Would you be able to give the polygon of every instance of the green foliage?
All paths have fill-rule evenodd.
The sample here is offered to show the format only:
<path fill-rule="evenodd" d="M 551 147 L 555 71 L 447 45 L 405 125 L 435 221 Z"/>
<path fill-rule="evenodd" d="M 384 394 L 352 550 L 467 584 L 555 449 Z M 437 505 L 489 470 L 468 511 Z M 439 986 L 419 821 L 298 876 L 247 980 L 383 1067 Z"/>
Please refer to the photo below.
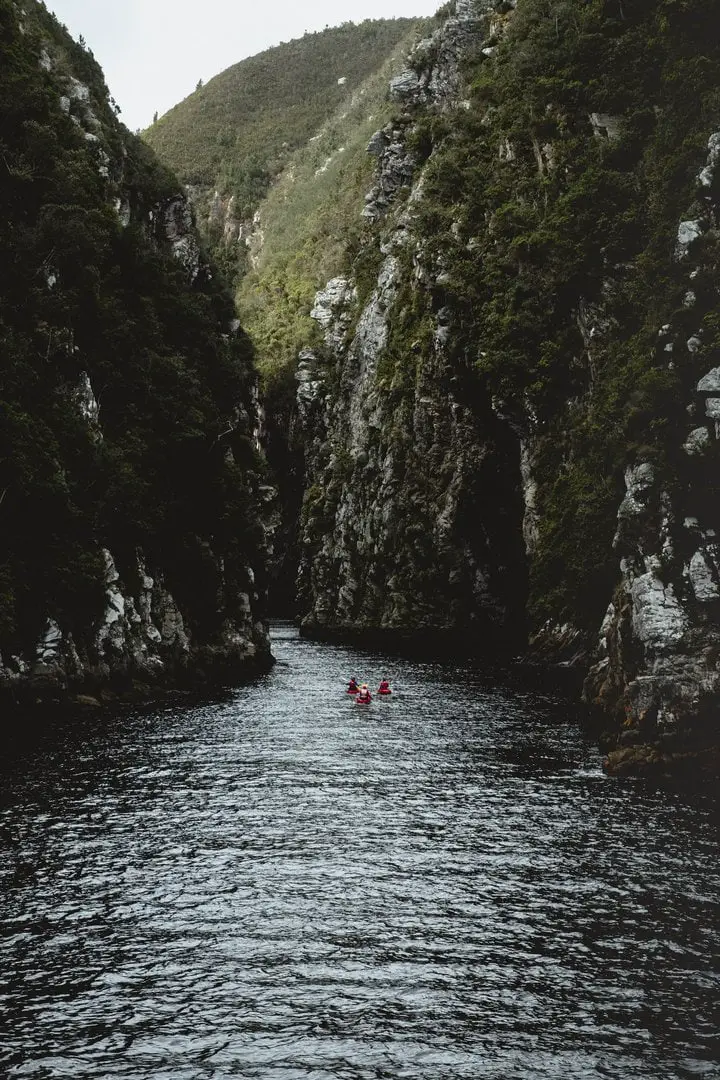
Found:
<path fill-rule="evenodd" d="M 364 79 L 380 65 L 412 27 L 411 19 L 390 19 L 348 23 L 285 43 L 243 61 L 224 71 L 164 115 L 144 135 L 161 158 L 186 182 L 237 196 L 240 216 L 249 216 L 296 149 L 304 145 L 341 106 L 347 108 Z"/>
<path fill-rule="evenodd" d="M 315 292 L 331 277 L 345 271 L 366 237 L 361 214 L 374 163 L 365 150 L 370 136 L 390 118 L 387 86 L 416 34 L 418 23 L 405 19 L 348 23 L 274 48 L 230 68 L 172 110 L 145 133 L 145 138 L 184 179 L 195 185 L 202 218 L 211 191 L 234 197 L 233 218 L 247 220 L 259 207 L 261 236 L 248 254 L 243 246 L 227 245 L 208 224 L 208 240 L 228 280 L 239 283 L 237 299 L 240 316 L 255 344 L 258 366 L 267 384 L 281 366 L 294 365 L 299 349 L 319 342 L 318 330 L 309 316 Z"/>
<path fill-rule="evenodd" d="M 263 242 L 254 255 L 252 268 L 241 280 L 237 295 L 239 313 L 255 344 L 258 365 L 264 378 L 281 365 L 294 365 L 299 349 L 319 342 L 319 330 L 309 316 L 316 291 L 334 276 L 351 269 L 361 299 L 373 288 L 381 256 L 371 241 L 371 234 L 362 215 L 364 197 L 372 181 L 374 161 L 365 151 L 371 135 L 390 117 L 386 86 L 397 67 L 396 58 L 378 64 L 378 69 L 364 82 L 351 104 L 345 104 L 324 125 L 313 140 L 296 152 L 259 208 Z"/>
<path fill-rule="evenodd" d="M 668 356 L 657 347 L 657 330 L 681 304 L 683 271 L 671 260 L 678 223 L 694 199 L 695 174 L 720 115 L 720 55 L 717 45 L 715 5 L 708 0 L 641 0 L 632 4 L 595 0 L 521 0 L 491 60 L 481 55 L 471 64 L 472 106 L 435 131 L 428 120 L 416 137 L 426 157 L 429 142 L 436 148 L 428 163 L 419 230 L 447 271 L 435 302 L 449 304 L 490 391 L 509 411 L 529 416 L 541 452 L 538 467 L 541 530 L 531 573 L 531 607 L 535 620 L 572 618 L 594 629 L 609 594 L 617 562 L 611 546 L 624 466 L 639 455 L 667 462 L 667 447 L 681 443 L 686 424 L 683 373 L 667 367 Z M 592 133 L 590 113 L 617 116 L 620 130 L 611 139 Z M 589 304 L 602 326 L 596 345 L 582 339 L 579 322 Z"/>
<path fill-rule="evenodd" d="M 227 414 L 248 400 L 253 377 L 247 338 L 226 333 L 234 314 L 230 294 L 202 267 L 194 286 L 167 248 L 162 227 L 163 212 L 179 185 L 142 142 L 118 125 L 98 65 L 57 24 L 41 5 L 25 0 L 22 33 L 16 3 L 0 0 L 0 244 L 5 254 L 0 266 L 0 647 L 3 656 L 33 647 L 50 616 L 81 640 L 104 606 L 104 566 L 100 548 L 106 545 L 126 567 L 134 566 L 138 547 L 163 571 L 201 638 L 210 639 L 225 615 L 216 602 L 220 582 L 211 583 L 210 550 L 225 560 L 227 593 L 248 562 L 257 564 L 261 535 L 250 491 L 260 469 L 248 430 L 228 430 Z M 94 143 L 60 106 L 69 76 L 85 81 L 100 143 Z M 79 399 L 87 375 L 99 403 L 101 435 L 84 417 Z M 124 229 L 113 205 L 127 199 L 133 216 Z M 108 157 L 108 176 L 102 174 L 98 145 Z M 49 71 L 39 63 L 43 50 L 51 56 Z"/>

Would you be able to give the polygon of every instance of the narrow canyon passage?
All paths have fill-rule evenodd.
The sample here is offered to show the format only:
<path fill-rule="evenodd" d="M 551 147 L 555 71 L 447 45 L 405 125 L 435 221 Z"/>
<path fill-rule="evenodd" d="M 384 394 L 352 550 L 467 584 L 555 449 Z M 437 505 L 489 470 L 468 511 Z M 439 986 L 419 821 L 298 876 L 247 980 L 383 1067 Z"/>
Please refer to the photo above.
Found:
<path fill-rule="evenodd" d="M 477 670 L 403 661 L 299 640 L 293 627 L 278 625 L 273 633 L 277 666 L 265 679 L 206 704 L 183 699 L 68 730 L 46 736 L 36 749 L 18 752 L 2 767 L 0 915 L 0 1075 L 38 1080 L 139 1080 L 405 1078 L 432 1080 L 717 1077 L 718 922 L 717 805 L 710 792 L 689 795 L 602 776 L 597 748 L 582 735 L 572 712 L 546 695 L 499 686 Z M 397 695 L 363 710 L 344 695 L 344 680 L 354 675 L 374 685 L 387 674 Z"/>

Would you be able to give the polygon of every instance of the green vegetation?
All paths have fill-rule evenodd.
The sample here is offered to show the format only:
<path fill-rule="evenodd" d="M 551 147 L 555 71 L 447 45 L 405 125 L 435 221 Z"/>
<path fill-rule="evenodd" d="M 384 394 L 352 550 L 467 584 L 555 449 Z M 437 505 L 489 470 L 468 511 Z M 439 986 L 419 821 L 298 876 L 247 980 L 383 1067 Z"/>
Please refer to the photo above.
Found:
<path fill-rule="evenodd" d="M 152 571 L 162 571 L 200 641 L 212 641 L 223 619 L 234 616 L 232 596 L 247 589 L 246 565 L 261 566 L 262 533 L 252 491 L 260 468 L 247 425 L 228 430 L 227 414 L 249 401 L 253 374 L 247 338 L 226 334 L 234 313 L 231 298 L 202 260 L 195 284 L 169 250 L 164 233 L 164 211 L 178 194 L 178 183 L 143 144 L 118 124 L 99 67 L 85 50 L 75 44 L 40 3 L 0 0 L 0 241 L 0 348 L 3 358 L 0 392 L 0 648 L 3 657 L 32 649 L 50 617 L 82 644 L 104 605 L 102 547 L 110 547 L 122 571 L 130 573 L 142 548 Z M 87 375 L 101 409 L 99 430 L 83 416 L 80 394 Z M 64 98 L 72 77 L 86 84 L 90 97 Z M 125 201 L 131 216 L 125 228 L 115 207 Z M 82 124 L 94 127 L 89 139 Z"/>
<path fill-rule="evenodd" d="M 299 348 L 316 343 L 320 335 L 309 315 L 315 293 L 332 277 L 346 271 L 353 252 L 362 249 L 371 236 L 362 216 L 365 195 L 372 182 L 375 160 L 365 151 L 371 136 L 390 116 L 387 87 L 399 61 L 393 57 L 364 83 L 351 102 L 325 124 L 312 142 L 298 150 L 262 204 L 259 215 L 264 239 L 254 258 L 254 265 L 241 280 L 237 295 L 239 313 L 256 347 L 259 369 L 267 377 L 295 361 Z"/>
<path fill-rule="evenodd" d="M 284 381 L 283 369 L 295 363 L 299 349 L 319 342 L 318 329 L 309 316 L 315 293 L 331 277 L 346 270 L 352 254 L 360 249 L 367 233 L 361 214 L 375 164 L 365 150 L 371 134 L 389 120 L 388 84 L 417 35 L 419 23 L 405 19 L 351 22 L 283 44 L 233 66 L 191 95 L 145 132 L 143 137 L 184 180 L 194 186 L 194 198 L 206 238 L 228 279 L 238 284 L 237 303 L 242 320 L 254 342 L 258 365 L 268 391 Z M 224 208 L 233 195 L 232 220 L 248 222 L 258 210 L 259 221 L 249 246 L 226 241 L 208 216 L 213 192 L 221 194 Z"/>
<path fill-rule="evenodd" d="M 239 218 L 250 217 L 276 175 L 280 173 L 295 150 L 306 144 L 341 106 L 348 107 L 356 91 L 407 34 L 413 24 L 410 20 L 367 20 L 358 25 L 350 23 L 287 42 L 245 60 L 224 71 L 165 114 L 144 133 L 147 141 L 184 182 L 237 196 Z"/>
<path fill-rule="evenodd" d="M 720 65 L 712 0 L 519 0 L 517 7 L 495 3 L 496 38 L 467 63 L 470 107 L 413 117 L 408 147 L 426 167 L 422 195 L 413 204 L 420 251 L 411 253 L 439 283 L 427 290 L 405 265 L 391 318 L 388 346 L 378 361 L 378 385 L 395 412 L 388 430 L 377 435 L 412 457 L 411 403 L 428 364 L 439 396 L 451 385 L 454 400 L 474 413 L 484 432 L 500 426 L 488 403 L 524 426 L 535 455 L 539 536 L 529 569 L 531 625 L 568 621 L 594 634 L 618 573 L 612 542 L 625 467 L 639 459 L 658 462 L 667 485 L 677 493 L 689 482 L 680 450 L 689 423 L 686 410 L 693 381 L 715 363 L 720 341 L 716 296 L 717 237 L 711 229 L 695 246 L 697 303 L 684 306 L 688 270 L 672 259 L 680 219 L 707 212 L 696 200 L 696 177 L 710 133 L 720 127 Z M 318 344 L 318 330 L 308 316 L 314 293 L 330 277 L 352 270 L 362 300 L 375 280 L 385 227 L 368 226 L 359 215 L 374 165 L 364 149 L 370 133 L 391 118 L 386 83 L 417 31 L 411 24 L 377 24 L 385 35 L 342 88 L 336 79 L 351 72 L 345 63 L 318 65 L 319 49 L 335 51 L 355 33 L 370 35 L 374 23 L 318 34 L 244 62 L 203 88 L 152 128 L 148 137 L 199 191 L 198 204 L 206 217 L 211 189 L 236 198 L 235 221 L 258 215 L 250 249 L 224 248 L 223 267 L 236 282 L 242 319 L 256 343 L 276 432 L 288 427 L 293 404 L 292 371 L 299 348 Z M 326 529 L 341 474 L 307 496 L 306 521 Z M 437 311 L 450 312 L 452 329 L 443 371 L 431 365 Z M 702 350 L 689 354 L 683 342 L 702 329 Z M 409 521 L 402 536 L 413 544 L 417 521 Z M 427 474 L 439 490 L 447 478 L 438 471 Z M 326 390 L 332 394 L 337 371 L 326 371 Z M 294 76 L 279 74 L 292 57 Z M 437 448 L 424 447 L 428 464 Z"/>
<path fill-rule="evenodd" d="M 720 121 L 720 54 L 717 47 L 716 6 L 709 0 L 645 0 L 630 4 L 597 0 L 521 0 L 492 58 L 481 56 L 470 66 L 473 108 L 442 121 L 422 120 L 415 141 L 438 147 L 429 160 L 420 228 L 448 272 L 435 300 L 449 305 L 490 392 L 511 411 L 527 416 L 539 447 L 540 541 L 531 572 L 531 612 L 535 622 L 569 619 L 595 630 L 612 589 L 617 563 L 611 546 L 624 466 L 640 457 L 661 461 L 669 483 L 679 467 L 671 447 L 681 445 L 687 426 L 687 392 L 701 362 L 689 356 L 673 367 L 658 343 L 658 327 L 674 318 L 679 336 L 704 322 L 710 344 L 711 305 L 682 312 L 688 272 L 672 260 L 678 223 L 695 199 L 695 177 L 706 152 L 707 137 Z M 578 317 L 593 304 L 596 344 L 582 340 Z M 594 112 L 617 118 L 617 131 L 594 133 L 589 117 Z"/>

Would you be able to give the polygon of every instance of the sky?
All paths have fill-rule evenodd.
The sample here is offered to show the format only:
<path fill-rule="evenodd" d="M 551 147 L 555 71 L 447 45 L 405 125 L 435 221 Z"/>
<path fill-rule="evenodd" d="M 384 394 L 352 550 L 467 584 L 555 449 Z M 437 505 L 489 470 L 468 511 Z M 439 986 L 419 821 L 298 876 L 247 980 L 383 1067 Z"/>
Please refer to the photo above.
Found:
<path fill-rule="evenodd" d="M 201 78 L 204 82 L 236 62 L 272 46 L 302 36 L 305 31 L 315 31 L 347 21 L 359 22 L 365 19 L 432 15 L 443 0 L 277 0 L 273 3 L 244 0 L 45 0 L 47 6 L 77 39 L 81 34 L 103 68 L 110 92 L 121 109 L 121 118 L 131 130 L 147 127 L 156 111 L 161 115 L 193 91 Z"/>

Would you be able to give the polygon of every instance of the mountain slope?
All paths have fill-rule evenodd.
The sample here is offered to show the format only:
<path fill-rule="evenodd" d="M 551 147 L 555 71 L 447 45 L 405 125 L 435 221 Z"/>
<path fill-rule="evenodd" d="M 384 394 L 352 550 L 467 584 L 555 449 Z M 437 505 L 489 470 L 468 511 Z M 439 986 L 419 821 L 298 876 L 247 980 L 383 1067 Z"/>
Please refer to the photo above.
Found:
<path fill-rule="evenodd" d="M 306 144 L 328 118 L 349 99 L 368 75 L 377 68 L 413 25 L 410 20 L 398 19 L 346 24 L 282 44 L 243 61 L 221 73 L 165 114 L 144 133 L 145 139 L 184 182 L 205 191 L 218 190 L 222 195 L 235 196 L 234 216 L 239 222 L 249 217 L 294 150 Z"/>
<path fill-rule="evenodd" d="M 299 148 L 257 209 L 255 228 L 249 238 L 250 266 L 239 282 L 236 298 L 240 315 L 256 346 L 259 367 L 267 381 L 278 377 L 296 358 L 299 350 L 317 339 L 317 326 L 309 316 L 315 293 L 326 281 L 347 268 L 352 244 L 357 250 L 368 224 L 363 215 L 366 193 L 372 181 L 375 160 L 366 148 L 378 124 L 384 124 L 392 113 L 387 90 L 390 79 L 400 69 L 404 51 L 400 47 L 319 130 L 308 144 Z M 408 48 L 415 36 L 414 32 L 401 43 Z"/>
<path fill-rule="evenodd" d="M 234 330 L 234 307 L 202 253 L 188 207 L 174 177 L 116 120 L 99 67 L 37 2 L 0 0 L 0 241 L 6 255 L 0 267 L 0 342 L 4 359 L 0 395 L 0 686 L 10 694 L 56 695 L 63 687 L 100 686 L 121 677 L 145 682 L 176 677 L 180 670 L 242 663 L 268 655 L 266 634 L 258 622 L 266 541 L 257 508 L 264 467 L 253 442 L 255 379 L 248 341 Z"/>

